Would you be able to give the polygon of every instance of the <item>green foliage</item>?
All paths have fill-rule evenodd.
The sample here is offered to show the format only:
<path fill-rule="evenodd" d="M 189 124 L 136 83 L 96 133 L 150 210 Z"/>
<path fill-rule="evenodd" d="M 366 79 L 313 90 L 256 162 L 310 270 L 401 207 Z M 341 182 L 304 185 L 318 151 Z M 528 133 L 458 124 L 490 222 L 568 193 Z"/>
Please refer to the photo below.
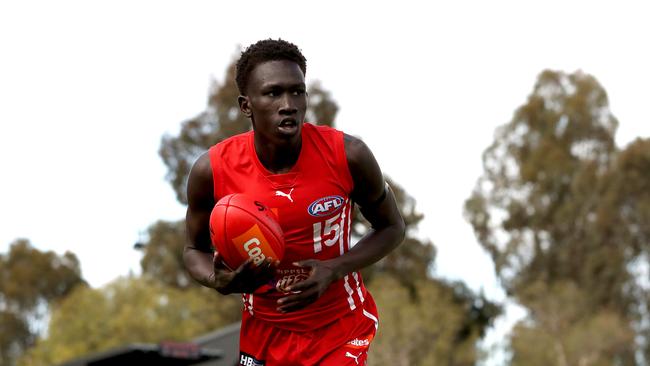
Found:
<path fill-rule="evenodd" d="M 0 364 L 5 365 L 12 365 L 19 356 L 33 341 L 34 335 L 30 330 L 26 319 L 19 314 L 9 311 L 4 310 L 0 312 Z"/>
<path fill-rule="evenodd" d="M 517 110 L 511 122 L 498 129 L 493 143 L 483 154 L 484 173 L 464 207 L 481 245 L 492 255 L 498 275 L 509 294 L 533 311 L 528 322 L 519 324 L 513 342 L 515 364 L 544 364 L 548 359 L 531 359 L 539 350 L 524 351 L 523 346 L 537 336 L 541 344 L 547 339 L 563 351 L 548 352 L 554 364 L 623 364 L 634 364 L 634 346 L 632 341 L 623 348 L 621 339 L 629 341 L 633 323 L 641 326 L 639 308 L 647 305 L 643 290 L 630 271 L 633 263 L 646 262 L 650 235 L 650 169 L 650 142 L 639 139 L 621 152 L 616 149 L 614 135 L 618 122 L 610 112 L 606 92 L 593 77 L 580 73 L 569 74 L 546 71 L 541 74 L 527 102 Z M 546 305 L 549 296 L 563 298 L 567 284 L 580 289 L 580 312 L 587 318 L 566 316 L 561 332 L 549 333 L 549 321 L 563 314 Z M 613 326 L 613 344 L 582 341 L 579 337 L 587 337 L 588 330 L 606 324 Z M 531 297 L 531 289 L 541 293 Z"/>
<path fill-rule="evenodd" d="M 12 243 L 8 254 L 0 256 L 0 363 L 4 365 L 11 365 L 24 349 L 31 345 L 38 332 L 37 324 L 41 323 L 45 320 L 50 302 L 65 296 L 77 285 L 83 283 L 77 258 L 73 253 L 66 252 L 62 257 L 51 251 L 42 252 L 32 246 L 27 240 L 19 239 Z"/>
<path fill-rule="evenodd" d="M 423 219 L 423 214 L 416 212 L 416 201 L 404 189 L 389 178 L 386 179 L 394 192 L 398 206 L 406 224 L 406 237 L 402 244 L 387 256 L 374 265 L 366 268 L 362 271 L 363 277 L 367 284 L 370 284 L 378 273 L 386 273 L 397 279 L 400 284 L 408 289 L 410 298 L 414 299 L 418 295 L 414 280 L 428 278 L 429 269 L 435 258 L 435 247 L 430 241 L 423 241 L 416 237 L 418 223 Z M 370 227 L 369 223 L 363 218 L 357 207 L 355 207 L 352 235 L 354 240 L 360 238 Z"/>
<path fill-rule="evenodd" d="M 326 125 L 332 127 L 334 126 L 334 122 L 338 111 L 338 105 L 333 99 L 330 92 L 324 89 L 319 81 L 315 81 L 308 86 L 308 109 L 306 113 L 306 121 L 307 121 L 321 125 Z"/>
<path fill-rule="evenodd" d="M 185 224 L 185 220 L 172 222 L 158 221 L 148 228 L 148 240 L 142 244 L 144 255 L 141 261 L 142 272 L 144 276 L 154 279 L 168 286 L 182 289 L 195 286 L 199 286 L 189 275 L 184 267 L 182 245 L 186 239 Z"/>
<path fill-rule="evenodd" d="M 166 340 L 183 341 L 236 321 L 241 305 L 238 297 L 225 297 L 205 288 L 195 288 L 184 291 L 169 287 L 157 282 L 141 278 L 121 278 L 99 289 L 94 289 L 84 286 L 79 287 L 54 307 L 47 336 L 38 340 L 37 344 L 21 360 L 20 365 L 32 365 L 55 364 L 91 353 L 97 352 L 131 343 L 155 343 Z"/>
<path fill-rule="evenodd" d="M 559 253 L 576 233 L 585 234 L 584 226 L 589 224 L 588 218 L 598 200 L 597 192 L 593 192 L 594 182 L 607 166 L 614 150 L 613 134 L 617 123 L 609 111 L 605 92 L 592 77 L 580 73 L 569 75 L 547 71 L 541 74 L 533 92 L 525 105 L 519 108 L 511 122 L 497 130 L 495 141 L 483 155 L 484 173 L 466 207 L 469 218 L 481 243 L 493 255 L 497 271 L 508 289 L 514 289 L 519 275 L 540 275 L 546 280 L 564 276 L 580 267 L 571 262 L 583 262 L 581 256 L 569 256 Z M 500 238 L 497 227 L 507 235 L 507 239 Z"/>
<path fill-rule="evenodd" d="M 589 296 L 575 284 L 571 282 L 563 282 L 550 285 L 539 282 L 528 287 L 521 297 L 522 304 L 529 308 L 533 316 L 534 322 L 523 322 L 518 324 L 511 334 L 513 355 L 512 366 L 557 365 L 561 366 L 578 365 L 612 365 L 613 361 L 629 365 L 635 364 L 632 357 L 634 340 L 634 332 L 629 326 L 628 321 L 615 310 L 604 308 L 593 311 L 584 311 L 589 308 Z"/>
<path fill-rule="evenodd" d="M 159 154 L 168 168 L 167 179 L 176 193 L 177 198 L 182 204 L 187 204 L 186 189 L 186 180 L 192 165 L 196 159 L 212 145 L 230 136 L 250 130 L 250 123 L 244 115 L 240 113 L 237 98 L 238 94 L 235 82 L 235 64 L 231 63 L 227 70 L 224 84 L 213 83 L 206 110 L 195 117 L 183 122 L 179 136 L 164 135 L 162 139 Z"/>
<path fill-rule="evenodd" d="M 380 323 L 377 336 L 371 347 L 369 358 L 370 363 L 380 365 L 408 366 L 427 365 L 467 366 L 476 364 L 480 357 L 475 344 L 483 335 L 490 322 L 478 322 L 479 318 L 492 319 L 498 315 L 500 311 L 496 305 L 472 294 L 462 284 L 449 284 L 436 280 L 421 278 L 414 282 L 419 296 L 417 300 L 409 300 L 409 290 L 403 286 L 393 276 L 379 275 L 370 288 L 380 310 Z"/>

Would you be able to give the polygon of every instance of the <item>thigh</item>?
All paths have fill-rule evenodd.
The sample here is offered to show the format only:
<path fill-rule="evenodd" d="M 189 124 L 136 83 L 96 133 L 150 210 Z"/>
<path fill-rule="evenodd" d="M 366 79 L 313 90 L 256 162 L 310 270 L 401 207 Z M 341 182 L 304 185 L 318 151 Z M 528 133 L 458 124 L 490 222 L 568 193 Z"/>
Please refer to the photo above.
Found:
<path fill-rule="evenodd" d="M 246 313 L 243 314 L 242 325 L 240 336 L 240 366 L 310 366 L 314 365 L 325 366 L 365 365 L 369 347 L 376 333 L 378 323 L 375 304 L 371 301 L 367 301 L 366 307 L 342 316 L 331 324 L 321 328 L 306 332 L 293 332 L 272 326 L 263 321 L 258 320 Z"/>
<path fill-rule="evenodd" d="M 315 364 L 325 366 L 348 366 L 366 365 L 368 352 L 371 343 L 376 333 L 377 327 L 377 319 L 373 316 L 369 317 L 359 311 L 356 317 L 347 320 L 352 320 L 352 322 L 342 322 L 337 325 L 332 327 L 329 331 L 347 335 L 345 342 L 331 345 L 321 344 L 321 348 L 327 350 L 325 355 Z"/>
<path fill-rule="evenodd" d="M 273 326 L 263 321 L 259 320 L 248 314 L 244 313 L 242 317 L 242 324 L 240 334 L 240 346 L 239 363 L 236 365 L 247 366 L 303 366 L 304 353 L 304 345 L 309 343 L 309 337 L 305 339 L 311 333 L 302 333 L 290 331 Z"/>
<path fill-rule="evenodd" d="M 327 366 L 351 366 L 366 365 L 367 359 L 367 355 L 368 349 L 350 349 L 345 347 L 341 347 L 341 348 L 332 352 L 321 361 L 318 365 Z"/>
<path fill-rule="evenodd" d="M 276 328 L 269 326 L 265 323 L 256 319 L 245 312 L 242 317 L 239 346 L 240 350 L 238 365 L 247 366 L 257 366 L 268 365 L 267 361 L 269 348 L 279 336 Z"/>

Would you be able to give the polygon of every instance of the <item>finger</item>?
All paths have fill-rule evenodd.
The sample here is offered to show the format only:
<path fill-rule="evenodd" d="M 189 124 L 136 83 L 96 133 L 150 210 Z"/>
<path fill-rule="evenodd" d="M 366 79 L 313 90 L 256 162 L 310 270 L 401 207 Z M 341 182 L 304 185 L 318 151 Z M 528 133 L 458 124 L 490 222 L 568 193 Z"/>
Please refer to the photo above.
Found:
<path fill-rule="evenodd" d="M 269 259 L 265 259 L 264 263 L 260 266 L 263 272 L 264 271 L 271 271 L 275 269 L 273 268 L 274 262 L 273 261 Z"/>
<path fill-rule="evenodd" d="M 306 306 L 314 302 L 317 298 L 316 293 L 312 291 L 309 291 L 294 295 L 281 299 L 281 300 L 285 300 L 278 305 L 278 311 L 282 312 L 286 312 L 293 311 Z"/>
<path fill-rule="evenodd" d="M 256 278 L 260 278 L 264 282 L 266 282 L 274 277 L 275 277 L 275 269 L 271 267 L 271 266 L 270 262 L 269 264 L 262 264 L 260 267 L 256 268 L 256 271 L 254 275 Z"/>
<path fill-rule="evenodd" d="M 305 291 L 309 289 L 315 285 L 316 281 L 311 278 L 308 278 L 304 280 L 290 285 L 290 286 L 286 287 L 286 292 L 302 291 L 300 292 Z"/>
<path fill-rule="evenodd" d="M 284 313 L 297 310 L 298 309 L 303 308 L 312 303 L 313 301 L 310 299 L 305 299 L 298 301 L 294 301 L 289 303 L 278 306 L 277 311 Z"/>
<path fill-rule="evenodd" d="M 268 261 L 271 268 L 273 268 L 273 270 L 276 270 L 279 265 L 280 265 L 280 261 L 278 260 L 273 260 L 269 259 Z"/>
<path fill-rule="evenodd" d="M 258 265 L 251 264 L 249 267 L 250 272 L 254 277 L 267 276 L 273 276 L 275 273 L 275 269 L 271 268 L 272 262 L 268 260 L 265 260 L 265 261 Z"/>
<path fill-rule="evenodd" d="M 315 263 L 319 262 L 318 260 L 310 259 L 306 260 L 295 262 L 292 264 L 299 267 L 314 267 L 315 265 Z"/>
<path fill-rule="evenodd" d="M 240 265 L 235 272 L 238 274 L 240 274 L 245 271 L 251 271 L 253 263 L 252 257 L 251 259 L 250 257 Z"/>
<path fill-rule="evenodd" d="M 285 306 L 277 309 L 281 313 L 289 313 L 303 308 L 310 304 L 312 302 L 307 302 L 303 303 L 297 303 L 290 306 Z"/>
<path fill-rule="evenodd" d="M 312 296 L 317 293 L 317 289 L 314 287 L 310 287 L 299 291 L 294 288 L 290 294 L 279 299 L 277 302 L 280 305 L 289 304 L 296 301 L 301 301 Z"/>
<path fill-rule="evenodd" d="M 269 263 L 269 265 L 261 271 L 261 276 L 266 277 L 272 278 L 275 277 L 276 273 L 276 268 L 271 265 L 273 264 Z"/>

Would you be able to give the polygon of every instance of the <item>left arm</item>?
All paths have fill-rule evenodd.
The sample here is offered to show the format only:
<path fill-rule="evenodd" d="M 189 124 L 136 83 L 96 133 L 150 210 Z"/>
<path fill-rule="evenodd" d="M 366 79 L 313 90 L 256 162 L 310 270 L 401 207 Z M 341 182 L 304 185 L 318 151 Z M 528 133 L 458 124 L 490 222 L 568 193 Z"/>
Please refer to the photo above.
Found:
<path fill-rule="evenodd" d="M 372 227 L 351 250 L 341 256 L 332 259 L 321 261 L 313 259 L 297 262 L 298 266 L 311 267 L 310 277 L 285 289 L 296 293 L 280 299 L 278 310 L 284 312 L 299 309 L 317 300 L 325 291 L 330 283 L 343 277 L 349 273 L 359 270 L 376 262 L 387 255 L 403 241 L 405 233 L 405 224 L 397 206 L 393 192 L 385 182 L 378 164 L 369 148 L 360 140 L 351 136 L 345 135 L 345 146 L 349 168 L 354 182 L 354 187 L 351 197 L 359 206 L 363 215 L 370 223 Z"/>

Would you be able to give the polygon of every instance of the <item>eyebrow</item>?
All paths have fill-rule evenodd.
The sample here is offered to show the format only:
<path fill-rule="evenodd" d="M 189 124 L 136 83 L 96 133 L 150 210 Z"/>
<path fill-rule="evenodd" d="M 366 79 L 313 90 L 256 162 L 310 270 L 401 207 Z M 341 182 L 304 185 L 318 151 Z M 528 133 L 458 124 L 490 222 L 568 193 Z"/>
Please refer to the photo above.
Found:
<path fill-rule="evenodd" d="M 274 82 L 270 82 L 268 83 L 262 84 L 261 87 L 262 90 L 276 88 L 287 88 L 287 89 L 299 87 L 302 88 L 306 88 L 306 84 L 303 82 L 291 84 L 290 83 Z"/>

